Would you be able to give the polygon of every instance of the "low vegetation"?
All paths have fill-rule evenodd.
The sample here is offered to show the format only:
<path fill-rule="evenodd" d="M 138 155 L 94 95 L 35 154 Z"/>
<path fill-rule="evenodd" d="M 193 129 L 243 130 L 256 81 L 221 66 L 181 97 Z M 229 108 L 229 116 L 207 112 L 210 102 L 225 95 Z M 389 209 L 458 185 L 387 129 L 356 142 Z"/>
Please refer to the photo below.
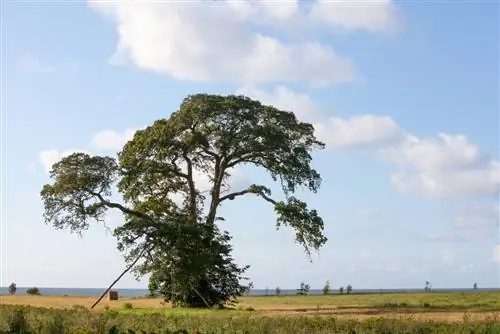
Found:
<path fill-rule="evenodd" d="M 26 290 L 26 294 L 31 295 L 41 295 L 41 294 L 38 288 L 36 287 L 31 287 L 33 288 L 29 288 Z"/>
<path fill-rule="evenodd" d="M 499 333 L 500 323 L 493 317 L 477 321 L 470 321 L 465 314 L 461 322 L 452 323 L 418 320 L 409 316 L 401 316 L 397 318 L 372 318 L 364 320 L 346 319 L 335 317 L 313 316 L 259 316 L 258 311 L 227 311 L 172 309 L 168 311 L 143 313 L 130 311 L 117 311 L 91 312 L 80 307 L 65 310 L 57 309 L 37 308 L 26 306 L 0 305 L 0 333 L 48 333 L 52 334 L 67 333 L 167 333 L 197 333 L 201 334 L 218 333 L 364 333 Z"/>
<path fill-rule="evenodd" d="M 98 333 L 185 333 L 189 334 L 232 333 L 406 333 L 500 333 L 500 292 L 475 292 L 464 293 L 445 293 L 353 294 L 241 297 L 235 308 L 222 310 L 172 308 L 168 305 L 161 304 L 162 298 L 122 298 L 117 301 L 105 301 L 97 310 L 91 311 L 87 308 L 94 300 L 85 297 L 29 296 L 3 296 L 0 308 L 0 333 Z M 16 302 L 23 305 L 8 305 Z"/>

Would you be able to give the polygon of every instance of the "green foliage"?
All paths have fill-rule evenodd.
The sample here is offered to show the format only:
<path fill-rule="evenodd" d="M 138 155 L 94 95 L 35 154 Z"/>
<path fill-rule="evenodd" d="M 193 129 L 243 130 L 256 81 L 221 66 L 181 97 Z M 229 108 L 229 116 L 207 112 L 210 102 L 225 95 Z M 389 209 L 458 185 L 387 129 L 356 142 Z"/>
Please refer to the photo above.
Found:
<path fill-rule="evenodd" d="M 11 313 L 10 311 L 5 318 L 7 318 L 7 327 L 9 332 L 12 333 L 23 333 L 27 332 L 29 326 L 26 317 L 26 313 L 24 308 L 18 308 L 16 307 L 11 309 Z"/>
<path fill-rule="evenodd" d="M 15 294 L 17 290 L 17 286 L 16 283 L 12 282 L 9 286 L 8 288 L 8 292 L 10 295 L 14 295 Z"/>
<path fill-rule="evenodd" d="M 446 334 L 495 333 L 500 332 L 500 323 L 494 318 L 478 321 L 470 321 L 466 313 L 462 322 L 454 323 L 443 323 L 431 321 L 420 321 L 410 317 L 401 317 L 397 319 L 383 318 L 373 318 L 361 321 L 345 320 L 336 317 L 314 316 L 258 316 L 258 311 L 214 311 L 208 310 L 204 312 L 170 312 L 140 313 L 124 311 L 120 312 L 109 311 L 100 314 L 86 310 L 67 309 L 63 310 L 0 305 L 0 333 L 46 333 L 57 334 L 62 333 L 69 334 L 152 333 L 160 334 L 167 333 L 209 334 L 222 333 L 244 333 L 249 334 L 272 333 L 282 334 L 289 333 L 305 334 L 312 333 L 322 334 L 333 333 L 393 333 L 397 334 L 426 333 Z M 16 323 L 10 320 L 17 316 Z"/>
<path fill-rule="evenodd" d="M 103 223 L 107 209 L 117 209 L 124 214 L 125 224 L 114 231 L 118 241 L 118 248 L 123 251 L 128 262 L 133 264 L 134 258 L 144 257 L 145 263 L 134 269 L 137 275 L 151 274 L 151 291 L 161 292 L 167 298 L 198 306 L 200 294 L 210 298 L 211 306 L 239 295 L 242 286 L 232 283 L 236 277 L 240 278 L 247 267 L 240 268 L 233 264 L 230 256 L 229 237 L 216 228 L 218 208 L 226 201 L 245 195 L 257 196 L 272 205 L 277 216 L 276 227 L 287 226 L 295 231 L 296 241 L 303 246 L 306 254 L 318 249 L 328 241 L 323 233 L 324 223 L 316 210 L 309 210 L 306 204 L 295 196 L 296 190 L 300 188 L 316 192 L 321 185 L 321 177 L 311 166 L 311 154 L 314 149 L 321 149 L 325 146 L 315 138 L 313 125 L 298 121 L 292 112 L 282 111 L 242 96 L 225 96 L 198 94 L 185 98 L 179 109 L 167 119 L 160 119 L 145 129 L 138 131 L 118 155 L 118 159 L 77 153 L 64 158 L 52 167 L 51 176 L 53 183 L 45 185 L 41 191 L 45 222 L 58 229 L 68 229 L 79 234 L 88 229 L 91 220 Z M 270 187 L 263 185 L 253 185 L 245 189 L 232 191 L 228 182 L 234 169 L 242 165 L 248 165 L 263 169 L 280 185 L 284 200 L 272 199 Z M 196 173 L 203 173 L 212 182 L 208 193 L 197 188 L 194 178 Z M 111 201 L 111 189 L 115 184 L 124 201 L 120 203 Z M 173 271 L 182 278 L 168 284 Z M 170 268 L 185 262 L 180 270 Z M 209 265 L 203 265 L 203 259 L 208 260 Z M 182 202 L 174 201 L 173 197 L 180 198 Z M 230 281 L 229 287 L 223 288 Z"/>
<path fill-rule="evenodd" d="M 304 296 L 309 294 L 310 289 L 310 285 L 303 282 L 301 282 L 300 287 L 297 291 L 296 294 L 299 295 L 304 295 Z"/>
<path fill-rule="evenodd" d="M 344 292 L 344 287 L 340 287 L 339 290 L 339 294 L 343 294 Z"/>
<path fill-rule="evenodd" d="M 210 227 L 205 224 L 199 224 L 191 226 L 185 226 L 183 233 L 179 234 L 174 247 L 176 251 L 174 258 L 167 256 L 169 244 L 159 244 L 151 251 L 142 264 L 135 269 L 139 275 L 150 273 L 149 290 L 164 297 L 166 301 L 173 301 L 177 306 L 192 307 L 206 307 L 221 306 L 225 303 L 234 304 L 237 297 L 243 295 L 247 287 L 241 285 L 239 281 L 247 279 L 243 275 L 249 266 L 241 268 L 234 264 L 233 259 L 230 255 L 232 248 L 230 244 L 231 236 L 226 232 L 220 233 L 216 226 Z"/>
<path fill-rule="evenodd" d="M 324 295 L 328 295 L 330 292 L 330 282 L 328 281 L 327 280 L 322 290 L 322 294 Z"/>
<path fill-rule="evenodd" d="M 351 285 L 349 284 L 346 288 L 346 292 L 347 294 L 351 294 L 353 289 Z"/>
<path fill-rule="evenodd" d="M 26 291 L 27 294 L 30 295 L 39 295 L 41 294 L 38 288 L 36 287 L 31 287 L 33 288 L 28 288 Z"/>

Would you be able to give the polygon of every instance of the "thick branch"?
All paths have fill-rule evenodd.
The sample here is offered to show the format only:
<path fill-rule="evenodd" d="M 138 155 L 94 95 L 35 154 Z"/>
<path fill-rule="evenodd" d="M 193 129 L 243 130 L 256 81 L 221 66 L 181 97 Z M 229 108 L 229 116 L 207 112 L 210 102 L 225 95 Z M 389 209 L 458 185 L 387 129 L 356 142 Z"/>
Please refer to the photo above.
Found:
<path fill-rule="evenodd" d="M 214 184 L 212 189 L 211 200 L 210 208 L 207 220 L 207 224 L 213 225 L 215 221 L 216 213 L 217 208 L 220 202 L 219 198 L 220 196 L 220 190 L 224 179 L 224 175 L 226 170 L 226 164 L 225 159 L 216 158 L 215 164 L 214 179 Z"/>
<path fill-rule="evenodd" d="M 186 155 L 188 154 L 183 154 L 183 158 L 185 159 L 187 166 L 187 179 L 189 190 L 189 206 L 190 204 L 189 210 L 192 217 L 192 218 L 196 217 L 197 212 L 196 197 L 196 188 L 194 183 L 193 174 L 193 167 L 191 159 Z"/>
<path fill-rule="evenodd" d="M 118 203 L 111 202 L 105 199 L 100 193 L 96 193 L 91 191 L 89 191 L 90 194 L 98 198 L 101 203 L 109 208 L 114 208 L 119 210 L 126 214 L 152 221 L 154 220 L 148 215 L 144 213 L 130 209 Z"/>
<path fill-rule="evenodd" d="M 248 194 L 255 194 L 262 197 L 265 200 L 276 206 L 277 202 L 268 196 L 270 192 L 268 189 L 263 186 L 262 186 L 253 185 L 248 188 L 244 190 L 228 194 L 222 197 L 218 200 L 218 204 L 228 199 L 233 200 L 234 198 Z"/>

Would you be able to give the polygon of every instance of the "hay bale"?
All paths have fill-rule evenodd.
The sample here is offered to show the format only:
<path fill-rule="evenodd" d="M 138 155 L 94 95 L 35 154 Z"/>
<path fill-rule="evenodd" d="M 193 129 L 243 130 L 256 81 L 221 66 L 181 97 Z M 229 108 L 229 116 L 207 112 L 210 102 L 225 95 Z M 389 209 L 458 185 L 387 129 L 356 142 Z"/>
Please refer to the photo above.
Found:
<path fill-rule="evenodd" d="M 108 292 L 108 300 L 110 301 L 114 301 L 118 300 L 118 292 L 113 290 L 112 290 Z"/>

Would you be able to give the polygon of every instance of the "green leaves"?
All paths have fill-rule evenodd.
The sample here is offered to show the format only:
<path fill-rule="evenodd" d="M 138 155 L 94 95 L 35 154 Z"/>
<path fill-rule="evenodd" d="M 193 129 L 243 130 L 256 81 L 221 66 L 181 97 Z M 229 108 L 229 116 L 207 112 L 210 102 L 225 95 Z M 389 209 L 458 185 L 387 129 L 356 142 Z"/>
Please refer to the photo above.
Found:
<path fill-rule="evenodd" d="M 308 210 L 306 203 L 299 200 L 294 197 L 290 197 L 287 202 L 278 202 L 275 206 L 275 211 L 278 215 L 277 224 L 278 229 L 282 225 L 287 225 L 293 228 L 296 233 L 296 242 L 304 246 L 306 253 L 310 256 L 310 247 L 316 250 L 318 249 L 327 242 L 327 238 L 323 235 L 324 223 L 322 219 L 318 214 L 316 210 Z"/>
<path fill-rule="evenodd" d="M 299 187 L 316 193 L 321 185 L 321 175 L 311 167 L 311 151 L 324 148 L 324 144 L 315 138 L 313 125 L 298 121 L 293 112 L 279 110 L 243 96 L 198 94 L 188 96 L 169 118 L 158 120 L 145 129 L 138 131 L 118 155 L 118 159 L 77 153 L 63 159 L 54 165 L 50 175 L 53 183 L 45 185 L 41 191 L 45 222 L 57 228 L 79 233 L 87 229 L 92 220 L 102 223 L 108 209 L 119 209 L 125 216 L 125 224 L 114 231 L 120 250 L 126 253 L 127 258 L 137 258 L 144 249 L 151 249 L 146 260 L 136 268 L 140 274 L 151 274 L 151 288 L 165 295 L 173 283 L 169 281 L 167 269 L 175 265 L 185 283 L 183 288 L 186 303 L 195 303 L 198 297 L 193 297 L 191 285 L 200 289 L 202 295 L 215 303 L 239 294 L 239 279 L 245 268 L 239 268 L 231 262 L 229 236 L 218 231 L 216 222 L 222 220 L 217 214 L 218 208 L 226 200 L 233 200 L 249 194 L 258 196 L 273 205 L 277 216 L 277 228 L 285 224 L 296 232 L 296 241 L 304 247 L 307 254 L 313 249 L 317 250 L 328 241 L 323 233 L 324 223 L 317 211 L 308 209 L 307 204 L 294 196 Z M 230 171 L 244 165 L 265 170 L 281 187 L 285 201 L 278 201 L 271 197 L 270 185 L 253 185 L 245 189 L 230 189 Z M 111 189 L 115 184 L 123 200 L 123 204 L 111 201 Z M 200 174 L 210 183 L 209 190 L 203 193 L 199 186 Z M 182 263 L 175 262 L 174 258 L 182 258 Z"/>
<path fill-rule="evenodd" d="M 118 170 L 115 159 L 108 157 L 92 157 L 83 153 L 75 153 L 54 164 L 50 174 L 55 183 L 51 185 L 44 185 L 40 193 L 45 207 L 44 218 L 46 223 L 50 223 L 57 229 L 67 228 L 74 232 L 80 233 L 88 228 L 90 220 L 94 219 L 102 222 L 108 207 L 104 203 L 111 194 L 111 187 L 118 175 Z"/>

